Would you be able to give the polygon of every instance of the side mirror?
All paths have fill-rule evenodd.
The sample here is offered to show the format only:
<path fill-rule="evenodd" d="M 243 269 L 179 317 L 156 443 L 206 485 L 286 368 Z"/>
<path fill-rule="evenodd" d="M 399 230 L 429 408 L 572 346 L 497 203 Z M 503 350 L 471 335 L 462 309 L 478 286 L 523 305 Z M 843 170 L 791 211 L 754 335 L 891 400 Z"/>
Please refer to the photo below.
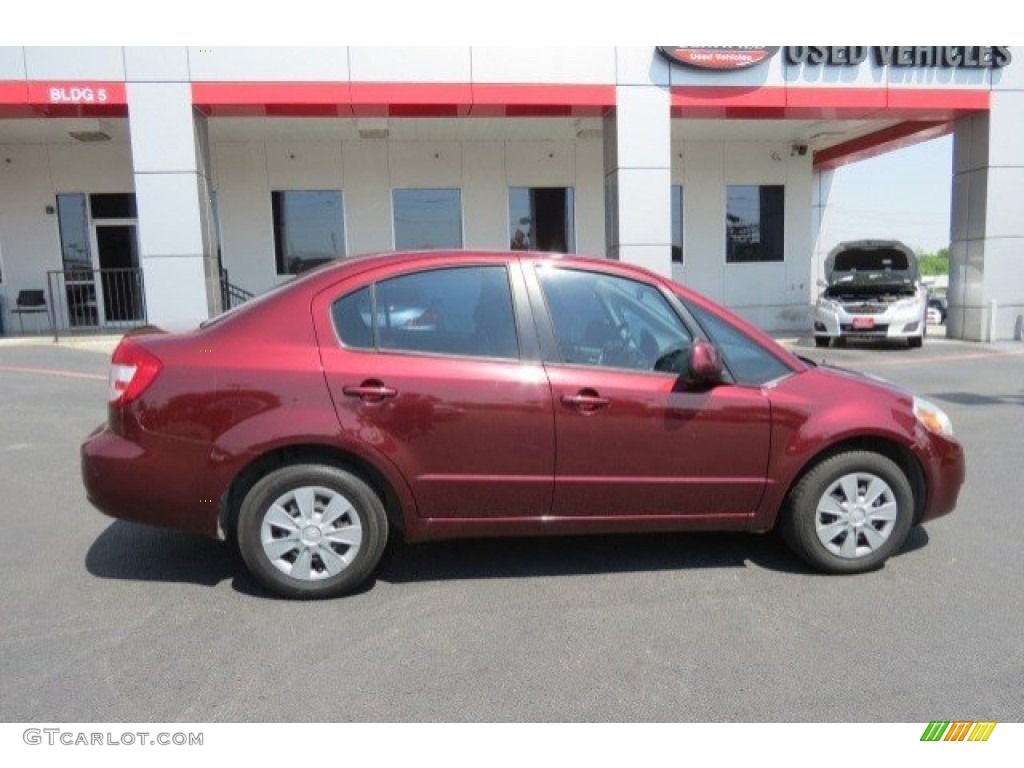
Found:
<path fill-rule="evenodd" d="M 707 341 L 698 339 L 692 345 L 688 369 L 688 378 L 690 382 L 706 384 L 720 382 L 723 374 L 723 365 L 720 352 L 715 346 Z"/>

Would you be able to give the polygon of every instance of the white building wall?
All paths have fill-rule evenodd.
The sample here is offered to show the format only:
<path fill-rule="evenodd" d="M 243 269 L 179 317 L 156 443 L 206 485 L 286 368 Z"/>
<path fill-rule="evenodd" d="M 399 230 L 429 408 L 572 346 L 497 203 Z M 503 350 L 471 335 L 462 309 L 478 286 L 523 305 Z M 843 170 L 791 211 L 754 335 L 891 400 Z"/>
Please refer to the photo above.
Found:
<path fill-rule="evenodd" d="M 1020 164 L 1012 131 L 1022 113 L 1019 65 L 994 74 L 986 70 L 926 71 L 885 70 L 869 61 L 854 69 L 786 65 L 780 53 L 762 66 L 731 73 L 707 73 L 670 65 L 651 47 L 570 47 L 522 48 L 462 47 L 395 49 L 329 47 L 313 48 L 63 48 L 0 48 L 0 79 L 196 82 L 459 83 L 468 85 L 567 84 L 634 86 L 768 86 L 792 88 L 995 88 L 987 185 L 1017 189 Z M 604 163 L 602 140 L 551 141 L 507 140 L 460 140 L 456 129 L 451 139 L 412 141 L 254 141 L 218 142 L 213 148 L 214 184 L 218 197 L 224 263 L 234 282 L 252 291 L 263 291 L 281 280 L 275 273 L 270 191 L 276 189 L 340 188 L 344 194 L 347 252 L 353 254 L 392 248 L 392 188 L 406 186 L 453 186 L 462 189 L 464 247 L 507 248 L 507 188 L 511 186 L 569 185 L 575 188 L 576 251 L 606 256 Z M 805 328 L 821 255 L 816 236 L 828 223 L 809 157 L 791 157 L 788 143 L 686 141 L 672 143 L 670 181 L 684 185 L 684 266 L 672 265 L 671 275 L 771 330 Z M 43 213 L 58 191 L 132 191 L 131 148 L 116 142 L 106 145 L 18 145 L 4 149 L 13 162 L 0 164 L 0 239 L 8 303 L 21 287 L 37 287 L 46 269 L 60 266 L 56 216 Z M 967 226 L 965 185 L 979 175 L 957 176 L 954 256 L 966 268 L 986 260 L 985 279 L 971 282 L 980 304 L 997 297 L 1009 310 L 1020 305 L 1016 261 L 999 249 L 1016 248 L 1016 208 L 993 206 Z M 786 184 L 785 261 L 773 264 L 725 264 L 725 200 L 727 184 L 773 184 Z M 662 204 L 643 205 L 647 197 L 634 190 L 624 205 L 637 215 Z M 630 149 L 643 152 L 643 135 L 625 142 Z M 979 239 L 985 233 L 985 254 L 967 244 Z M 1000 317 L 1001 336 L 1017 316 Z M 969 143 L 975 154 L 983 153 L 980 139 Z"/>
<path fill-rule="evenodd" d="M 509 248 L 508 188 L 519 186 L 574 186 L 577 253 L 598 256 L 605 255 L 601 141 L 597 140 L 565 141 L 361 141 L 337 142 L 222 142 L 213 144 L 214 179 L 219 211 L 223 263 L 235 285 L 259 293 L 284 280 L 276 275 L 271 204 L 271 191 L 289 189 L 338 189 L 342 190 L 348 255 L 393 249 L 392 189 L 452 187 L 461 189 L 464 248 L 499 249 Z"/>
<path fill-rule="evenodd" d="M 499 249 L 508 248 L 508 186 L 574 186 L 577 253 L 605 256 L 603 163 L 600 139 L 569 141 L 345 141 L 256 141 L 215 143 L 212 148 L 214 186 L 217 192 L 223 261 L 235 284 L 258 293 L 281 281 L 276 277 L 270 193 L 274 189 L 339 189 L 343 190 L 348 254 L 390 249 L 393 245 L 391 191 L 395 186 L 453 186 L 462 188 L 464 241 L 466 248 Z M 674 142 L 672 182 L 684 185 L 684 266 L 673 265 L 673 277 L 772 330 L 806 328 L 806 308 L 813 297 L 813 182 L 809 158 L 790 157 L 788 144 L 701 142 Z M 45 288 L 45 270 L 61 268 L 57 216 L 44 213 L 58 192 L 133 192 L 131 152 L 127 143 L 63 144 L 0 146 L 0 231 L 3 235 L 4 288 L 8 308 L 21 288 Z M 786 184 L 786 259 L 784 263 L 725 265 L 725 186 L 730 183 Z"/>
<path fill-rule="evenodd" d="M 80 192 L 130 192 L 134 190 L 130 147 L 126 143 L 85 145 L 77 144 L 34 144 L 0 145 L 0 258 L 3 266 L 4 328 L 7 333 L 17 327 L 18 319 L 9 313 L 20 290 L 47 289 L 47 271 L 62 269 L 58 218 L 56 213 L 47 213 L 47 206 L 56 208 L 56 194 Z M 26 331 L 44 328 L 48 323 L 43 315 L 28 315 L 23 318 Z"/>
<path fill-rule="evenodd" d="M 813 262 L 811 268 L 811 288 L 809 298 L 811 302 L 815 302 L 820 292 L 819 280 L 825 282 L 824 263 L 829 251 L 829 244 L 834 242 L 833 230 L 834 222 L 834 205 L 830 204 L 831 191 L 835 176 L 835 170 L 815 170 L 812 179 L 812 208 L 811 212 L 813 247 Z"/>
<path fill-rule="evenodd" d="M 277 46 L 267 47 L 221 46 L 209 48 L 191 47 L 187 49 L 189 73 L 193 81 L 318 82 L 334 82 L 349 80 L 348 49 L 344 47 L 299 47 Z"/>
<path fill-rule="evenodd" d="M 501 141 L 469 142 L 462 145 L 464 243 L 467 248 L 482 249 L 499 249 L 508 247 L 508 208 L 507 191 L 503 185 L 495 181 L 507 179 L 505 143 Z"/>
<path fill-rule="evenodd" d="M 342 144 L 342 153 L 346 184 L 342 191 L 347 218 L 346 225 L 349 253 L 358 254 L 390 249 L 393 244 L 392 203 L 389 177 L 387 172 L 389 152 L 388 144 L 384 141 L 369 141 L 356 144 Z M 268 215 L 264 225 L 272 230 L 272 223 Z"/>
<path fill-rule="evenodd" d="M 811 256 L 814 246 L 812 235 L 812 158 L 791 155 L 790 144 L 773 142 L 740 142 L 686 141 L 673 143 L 673 183 L 683 185 L 683 231 L 684 265 L 673 264 L 673 278 L 721 303 L 762 328 L 775 331 L 806 328 L 813 291 Z M 785 185 L 785 233 L 783 262 L 726 264 L 725 230 L 727 185 Z"/>
<path fill-rule="evenodd" d="M 577 252 L 584 255 L 605 256 L 602 144 L 598 139 L 572 142 L 542 141 L 393 142 L 389 141 L 216 143 L 213 148 L 224 261 L 233 282 L 248 290 L 260 292 L 283 280 L 275 275 L 270 193 L 276 189 L 342 189 L 344 200 L 347 248 L 350 255 L 393 248 L 391 190 L 397 187 L 459 187 L 462 191 L 464 244 L 466 248 L 503 249 L 508 247 L 508 188 L 515 186 L 574 186 Z M 775 331 L 806 328 L 809 304 L 814 300 L 814 265 L 813 176 L 810 157 L 791 157 L 789 143 L 695 141 L 673 143 L 672 183 L 684 185 L 684 265 L 673 265 L 673 278 L 722 303 L 761 326 Z M 725 219 L 726 187 L 730 184 L 781 184 L 786 186 L 785 261 L 777 263 L 725 264 Z"/>

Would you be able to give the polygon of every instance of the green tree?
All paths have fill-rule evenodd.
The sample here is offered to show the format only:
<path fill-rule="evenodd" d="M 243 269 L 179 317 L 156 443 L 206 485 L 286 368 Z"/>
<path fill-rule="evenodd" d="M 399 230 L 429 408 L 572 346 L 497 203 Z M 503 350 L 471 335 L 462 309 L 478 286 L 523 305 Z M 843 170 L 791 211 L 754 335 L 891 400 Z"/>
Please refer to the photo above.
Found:
<path fill-rule="evenodd" d="M 950 265 L 949 247 L 939 249 L 937 253 L 918 253 L 921 275 L 934 276 L 948 274 Z"/>

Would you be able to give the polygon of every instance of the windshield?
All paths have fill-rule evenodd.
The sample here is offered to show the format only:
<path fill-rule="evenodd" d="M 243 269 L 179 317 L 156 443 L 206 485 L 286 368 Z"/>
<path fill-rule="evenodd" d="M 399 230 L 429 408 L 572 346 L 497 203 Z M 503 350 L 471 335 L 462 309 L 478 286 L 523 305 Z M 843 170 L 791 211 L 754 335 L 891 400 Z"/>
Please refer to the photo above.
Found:
<path fill-rule="evenodd" d="M 834 272 L 866 272 L 881 273 L 906 272 L 910 267 L 906 253 L 896 248 L 874 248 L 870 249 L 851 249 L 843 251 L 835 255 Z"/>

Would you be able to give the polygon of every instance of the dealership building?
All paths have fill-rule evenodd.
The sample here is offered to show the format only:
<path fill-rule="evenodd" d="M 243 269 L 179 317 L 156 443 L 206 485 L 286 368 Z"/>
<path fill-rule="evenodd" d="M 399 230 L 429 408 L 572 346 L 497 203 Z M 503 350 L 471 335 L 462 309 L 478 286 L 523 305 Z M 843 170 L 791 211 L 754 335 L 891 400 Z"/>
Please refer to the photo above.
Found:
<path fill-rule="evenodd" d="M 144 322 L 185 328 L 328 259 L 399 248 L 532 249 L 588 254 L 641 265 L 696 289 L 770 331 L 809 331 L 830 237 L 830 192 L 836 167 L 941 135 L 953 134 L 948 335 L 969 340 L 1020 339 L 1024 284 L 1024 47 L 785 46 L 760 48 L 626 47 L 250 48 L 0 47 L 0 289 L 4 333 L 121 328 Z"/>

